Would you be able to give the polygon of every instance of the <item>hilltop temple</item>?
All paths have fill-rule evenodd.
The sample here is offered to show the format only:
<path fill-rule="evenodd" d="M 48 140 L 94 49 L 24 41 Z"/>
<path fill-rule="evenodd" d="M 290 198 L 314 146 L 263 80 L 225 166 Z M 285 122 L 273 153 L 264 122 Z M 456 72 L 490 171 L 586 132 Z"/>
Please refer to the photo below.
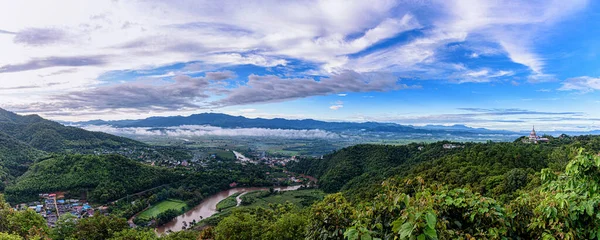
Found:
<path fill-rule="evenodd" d="M 530 143 L 535 143 L 537 144 L 539 142 L 547 142 L 550 140 L 547 138 L 545 138 L 538 136 L 535 130 L 535 126 L 533 126 L 533 128 L 529 136 L 528 141 Z"/>

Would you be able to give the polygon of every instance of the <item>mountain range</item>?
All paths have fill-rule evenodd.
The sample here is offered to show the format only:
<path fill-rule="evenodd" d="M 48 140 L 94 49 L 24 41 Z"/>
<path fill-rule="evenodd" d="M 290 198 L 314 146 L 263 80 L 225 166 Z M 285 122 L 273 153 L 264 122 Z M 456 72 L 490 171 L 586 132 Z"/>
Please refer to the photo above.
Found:
<path fill-rule="evenodd" d="M 309 119 L 294 120 L 279 118 L 270 119 L 260 118 L 248 118 L 241 116 L 235 116 L 219 113 L 200 113 L 187 116 L 153 117 L 137 120 L 120 120 L 112 121 L 96 120 L 81 122 L 67 122 L 64 124 L 71 124 L 76 126 L 95 125 L 106 125 L 119 128 L 132 127 L 162 128 L 167 127 L 174 127 L 186 125 L 207 125 L 225 128 L 256 128 L 279 129 L 317 129 L 335 132 L 354 131 L 377 132 L 406 133 L 442 133 L 446 132 L 459 133 L 504 134 L 515 134 L 515 132 L 500 130 L 491 130 L 483 128 L 473 128 L 462 125 L 445 126 L 437 125 L 418 126 L 402 125 L 394 123 L 370 122 L 332 122 Z"/>

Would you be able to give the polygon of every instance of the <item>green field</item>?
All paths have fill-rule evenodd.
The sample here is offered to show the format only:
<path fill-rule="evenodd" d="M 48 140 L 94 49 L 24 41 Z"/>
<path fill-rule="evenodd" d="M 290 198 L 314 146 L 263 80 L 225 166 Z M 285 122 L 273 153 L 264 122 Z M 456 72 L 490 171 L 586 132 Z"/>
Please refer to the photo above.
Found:
<path fill-rule="evenodd" d="M 307 189 L 305 190 L 287 191 L 281 192 L 277 194 L 273 194 L 266 197 L 260 198 L 255 198 L 252 204 L 251 204 L 246 207 L 267 207 L 271 204 L 284 204 L 288 202 L 292 203 L 300 207 L 306 207 L 311 206 L 313 202 L 321 200 L 324 198 L 325 194 L 323 191 L 314 189 Z"/>
<path fill-rule="evenodd" d="M 227 208 L 222 211 L 202 220 L 199 226 L 212 225 L 216 225 L 220 220 L 229 215 L 230 215 L 233 209 L 262 207 L 265 208 L 269 208 L 269 204 L 284 204 L 287 202 L 293 203 L 301 208 L 305 208 L 311 206 L 316 201 L 322 200 L 326 194 L 322 191 L 317 189 L 307 189 L 303 190 L 286 191 L 264 197 L 259 197 L 269 191 L 255 191 L 244 194 L 241 198 L 245 196 L 252 198 L 252 203 L 245 206 Z"/>
<path fill-rule="evenodd" d="M 219 211 L 233 207 L 237 206 L 237 200 L 236 198 L 242 193 L 240 192 L 241 193 L 236 193 L 226 198 L 221 201 L 216 205 L 216 209 Z"/>
<path fill-rule="evenodd" d="M 154 218 L 155 217 L 159 214 L 170 209 L 173 209 L 179 211 L 183 208 L 187 207 L 186 203 L 182 201 L 173 199 L 170 199 L 159 202 L 159 203 L 154 205 L 145 211 L 141 213 L 138 217 L 148 219 Z"/>
<path fill-rule="evenodd" d="M 216 155 L 220 158 L 223 159 L 234 160 L 236 159 L 234 153 L 231 151 L 219 150 L 212 153 Z"/>

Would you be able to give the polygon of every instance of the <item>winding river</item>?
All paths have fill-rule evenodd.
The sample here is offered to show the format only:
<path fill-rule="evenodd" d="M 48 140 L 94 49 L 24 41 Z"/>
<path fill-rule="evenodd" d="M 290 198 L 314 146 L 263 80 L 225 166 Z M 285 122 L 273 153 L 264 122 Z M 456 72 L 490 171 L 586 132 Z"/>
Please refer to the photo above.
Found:
<path fill-rule="evenodd" d="M 183 222 L 190 223 L 194 220 L 199 221 L 202 219 L 207 218 L 217 213 L 216 206 L 220 201 L 236 193 L 241 192 L 247 192 L 261 190 L 269 190 L 269 187 L 244 187 L 240 188 L 233 188 L 228 190 L 222 191 L 207 198 L 203 200 L 200 204 L 183 214 L 172 220 L 172 221 L 157 228 L 156 231 L 158 234 L 162 234 L 170 230 L 174 232 L 181 231 L 183 226 L 184 226 Z M 273 186 L 274 190 L 283 191 L 297 190 L 300 186 L 299 184 L 298 186 L 278 187 L 274 187 Z"/>

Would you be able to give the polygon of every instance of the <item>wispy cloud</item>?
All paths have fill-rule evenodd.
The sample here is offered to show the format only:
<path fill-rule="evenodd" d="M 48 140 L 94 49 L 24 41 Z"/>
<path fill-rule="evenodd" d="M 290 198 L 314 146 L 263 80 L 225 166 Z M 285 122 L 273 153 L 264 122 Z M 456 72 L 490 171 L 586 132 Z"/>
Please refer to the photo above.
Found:
<path fill-rule="evenodd" d="M 14 42 L 19 44 L 23 44 L 33 46 L 42 46 L 52 44 L 61 43 L 67 40 L 67 33 L 63 30 L 56 28 L 28 28 L 18 32 L 14 38 Z"/>
<path fill-rule="evenodd" d="M 18 72 L 35 70 L 54 67 L 71 67 L 94 66 L 99 66 L 107 64 L 106 56 L 100 55 L 96 55 L 94 56 L 81 56 L 59 57 L 51 57 L 47 58 L 33 59 L 27 62 L 18 64 L 0 66 L 0 73 Z"/>
<path fill-rule="evenodd" d="M 333 105 L 329 107 L 331 110 L 338 110 L 344 107 L 342 106 L 344 105 Z"/>
<path fill-rule="evenodd" d="M 0 29 L 0 34 L 11 34 L 12 35 L 17 33 L 9 31 L 8 31 Z"/>
<path fill-rule="evenodd" d="M 478 114 L 485 115 L 581 115 L 581 112 L 556 112 L 534 111 L 516 108 L 457 108 L 460 110 L 471 112 Z"/>
<path fill-rule="evenodd" d="M 167 81 L 143 80 L 115 85 L 101 86 L 91 90 L 72 92 L 62 95 L 54 95 L 53 100 L 57 101 L 50 105 L 40 104 L 32 104 L 30 108 L 37 108 L 42 107 L 48 110 L 53 109 L 58 112 L 61 109 L 69 109 L 73 110 L 90 109 L 100 110 L 111 109 L 134 109 L 134 111 L 139 111 L 154 110 L 159 111 L 190 108 L 195 109 L 199 109 L 203 100 L 209 98 L 208 93 L 222 91 L 222 85 L 216 84 L 215 81 L 220 81 L 236 77 L 232 72 L 209 72 L 203 77 L 198 77 L 194 78 L 186 75 L 179 75 L 174 77 L 172 82 Z"/>
<path fill-rule="evenodd" d="M 313 79 L 306 78 L 288 79 L 275 76 L 263 76 L 251 75 L 246 85 L 232 90 L 226 97 L 215 102 L 214 105 L 219 106 L 241 105 L 245 104 L 256 103 L 274 102 L 301 98 L 313 96 L 320 96 L 340 93 L 341 92 L 370 92 L 375 91 L 380 92 L 403 89 L 420 88 L 417 84 L 411 86 L 400 83 L 398 78 L 391 74 L 383 73 L 360 73 L 352 71 L 345 71 L 343 72 L 317 81 Z"/>
<path fill-rule="evenodd" d="M 578 91 L 582 93 L 586 93 L 591 92 L 598 90 L 600 90 L 600 78 L 596 78 L 585 76 L 581 76 L 583 77 L 570 78 L 562 82 L 562 86 L 557 90 L 564 91 Z"/>

